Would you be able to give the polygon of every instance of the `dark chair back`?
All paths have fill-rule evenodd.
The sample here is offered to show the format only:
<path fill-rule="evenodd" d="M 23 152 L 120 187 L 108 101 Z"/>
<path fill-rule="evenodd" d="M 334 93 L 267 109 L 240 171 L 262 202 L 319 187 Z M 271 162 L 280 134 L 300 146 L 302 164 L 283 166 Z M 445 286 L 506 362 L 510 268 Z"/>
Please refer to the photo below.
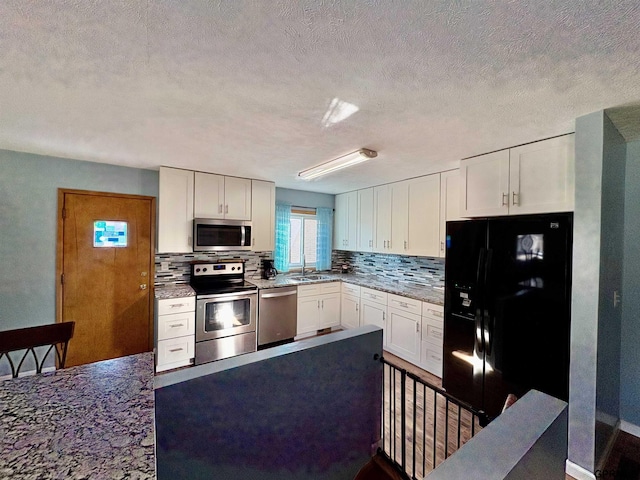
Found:
<path fill-rule="evenodd" d="M 30 352 L 33 356 L 36 366 L 36 372 L 41 373 L 45 360 L 51 351 L 55 350 L 59 368 L 64 368 L 68 344 L 73 335 L 75 322 L 71 321 L 46 325 L 4 331 L 0 331 L 0 360 L 4 355 L 8 359 L 12 372 L 13 378 L 17 378 L 21 368 Z M 19 362 L 16 366 L 9 352 L 24 351 Z M 38 357 L 35 348 L 49 345 L 41 360 Z"/>

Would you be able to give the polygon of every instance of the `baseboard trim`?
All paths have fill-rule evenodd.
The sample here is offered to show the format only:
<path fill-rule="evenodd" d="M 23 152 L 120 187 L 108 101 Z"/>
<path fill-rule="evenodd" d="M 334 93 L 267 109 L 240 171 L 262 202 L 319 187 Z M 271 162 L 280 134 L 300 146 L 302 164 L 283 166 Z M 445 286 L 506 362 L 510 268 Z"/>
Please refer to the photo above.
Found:
<path fill-rule="evenodd" d="M 620 430 L 640 438 L 640 426 L 638 426 L 629 422 L 622 420 L 620 422 Z"/>
<path fill-rule="evenodd" d="M 595 480 L 596 478 L 595 474 L 576 464 L 567 459 L 565 463 L 565 472 L 569 475 L 577 480 Z"/>

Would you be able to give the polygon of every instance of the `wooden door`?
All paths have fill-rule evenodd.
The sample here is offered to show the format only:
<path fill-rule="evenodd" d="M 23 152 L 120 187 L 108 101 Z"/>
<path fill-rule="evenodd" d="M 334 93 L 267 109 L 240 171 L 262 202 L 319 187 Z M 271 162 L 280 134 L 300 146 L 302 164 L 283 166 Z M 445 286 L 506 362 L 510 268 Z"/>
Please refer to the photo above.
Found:
<path fill-rule="evenodd" d="M 59 286 L 57 298 L 58 310 L 57 321 L 76 321 L 74 336 L 69 345 L 66 366 L 74 366 L 149 351 L 153 349 L 153 331 L 151 294 L 154 276 L 153 269 L 155 199 L 151 197 L 65 190 L 59 190 L 58 259 Z"/>

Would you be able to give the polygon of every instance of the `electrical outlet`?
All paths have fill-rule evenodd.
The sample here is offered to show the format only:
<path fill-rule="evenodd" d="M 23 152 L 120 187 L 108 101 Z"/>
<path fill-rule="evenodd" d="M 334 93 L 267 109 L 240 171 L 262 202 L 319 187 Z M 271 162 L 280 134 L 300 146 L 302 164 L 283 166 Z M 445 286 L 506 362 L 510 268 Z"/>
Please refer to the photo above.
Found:
<path fill-rule="evenodd" d="M 168 271 L 169 269 L 169 262 L 161 262 L 161 270 L 164 271 Z"/>
<path fill-rule="evenodd" d="M 616 308 L 621 302 L 621 296 L 616 289 L 613 293 L 613 307 Z"/>

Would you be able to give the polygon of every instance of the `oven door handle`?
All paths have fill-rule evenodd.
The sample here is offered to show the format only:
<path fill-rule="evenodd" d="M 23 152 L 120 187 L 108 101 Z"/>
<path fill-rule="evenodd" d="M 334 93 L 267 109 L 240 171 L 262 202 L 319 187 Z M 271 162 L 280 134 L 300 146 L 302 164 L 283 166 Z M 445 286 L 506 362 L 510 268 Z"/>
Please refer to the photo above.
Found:
<path fill-rule="evenodd" d="M 264 299 L 272 298 L 288 296 L 297 294 L 297 289 L 296 291 L 292 291 L 281 293 L 262 294 L 261 293 L 260 298 L 266 298 Z"/>
<path fill-rule="evenodd" d="M 253 296 L 257 296 L 257 290 L 248 290 L 250 291 L 234 292 L 221 294 L 217 294 L 197 295 L 196 298 L 198 303 L 204 302 L 228 300 L 234 300 L 238 299 L 249 298 Z"/>

